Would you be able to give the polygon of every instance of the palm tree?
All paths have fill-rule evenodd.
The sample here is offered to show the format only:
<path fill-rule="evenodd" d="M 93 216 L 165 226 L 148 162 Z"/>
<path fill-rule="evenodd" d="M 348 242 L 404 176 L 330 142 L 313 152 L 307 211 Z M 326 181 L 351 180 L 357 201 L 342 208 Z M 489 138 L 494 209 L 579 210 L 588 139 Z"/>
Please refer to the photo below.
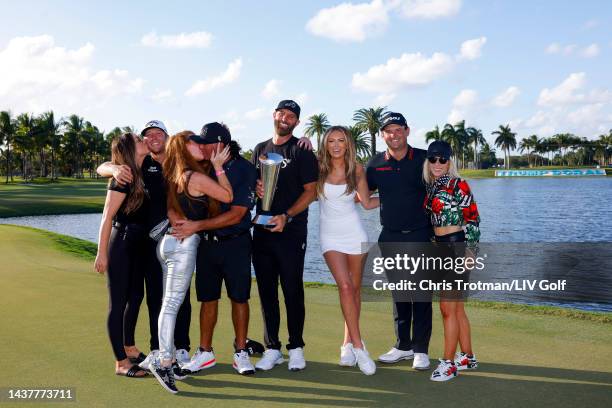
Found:
<path fill-rule="evenodd" d="M 330 124 L 325 113 L 321 113 L 319 114 L 315 114 L 309 117 L 306 125 L 304 135 L 310 138 L 316 135 L 317 139 L 317 151 L 320 147 L 320 140 L 321 136 L 330 126 Z"/>
<path fill-rule="evenodd" d="M 519 149 L 521 153 L 527 150 L 528 156 L 528 163 L 529 167 L 532 167 L 530 159 L 531 159 L 531 154 L 536 148 L 539 143 L 539 139 L 538 139 L 537 135 L 532 135 L 527 138 L 525 138 L 521 141 L 519 145 Z M 534 165 L 535 167 L 535 162 Z"/>
<path fill-rule="evenodd" d="M 479 154 L 480 158 L 479 157 L 479 162 L 493 163 L 497 163 L 496 153 L 495 149 L 492 149 L 490 145 L 485 141 L 482 145 L 482 147 Z"/>
<path fill-rule="evenodd" d="M 6 147 L 6 185 L 9 181 L 9 176 L 12 182 L 13 180 L 12 166 L 11 159 L 11 148 L 14 142 L 16 134 L 16 127 L 15 120 L 11 116 L 11 111 L 2 111 L 0 114 L 0 143 L 4 143 Z"/>
<path fill-rule="evenodd" d="M 356 153 L 359 161 L 365 161 L 370 155 L 370 147 L 368 143 L 368 138 L 367 133 L 363 131 L 361 127 L 354 125 L 356 126 L 349 126 L 348 128 L 350 136 L 352 137 L 355 144 Z"/>
<path fill-rule="evenodd" d="M 33 137 L 36 125 L 33 114 L 23 113 L 17 117 L 16 124 L 17 128 L 16 137 L 14 142 L 15 148 L 21 153 L 22 167 L 22 176 L 25 182 L 30 176 L 29 172 L 32 160 L 30 160 L 30 166 L 28 166 L 28 158 L 31 158 L 33 149 L 35 148 L 34 137 Z"/>
<path fill-rule="evenodd" d="M 76 178 L 82 178 L 81 159 L 83 151 L 82 145 L 83 140 L 84 122 L 83 118 L 73 114 L 69 117 L 65 123 L 66 130 L 64 133 L 64 153 L 68 159 L 72 162 L 71 174 L 72 172 Z"/>
<path fill-rule="evenodd" d="M 504 126 L 500 125 L 498 130 L 492 132 L 492 135 L 499 135 L 495 140 L 495 145 L 503 150 L 505 154 L 505 158 L 504 162 L 505 168 L 510 169 L 510 150 L 516 149 L 516 133 L 512 132 L 509 125 Z"/>
<path fill-rule="evenodd" d="M 466 131 L 468 138 L 468 143 L 473 143 L 474 145 L 473 151 L 474 159 L 474 168 L 480 168 L 479 164 L 478 155 L 478 145 L 486 143 L 486 141 L 483 135 L 481 130 L 473 127 L 467 127 Z"/>
<path fill-rule="evenodd" d="M 426 143 L 429 143 L 433 141 L 440 140 L 441 140 L 442 137 L 438 125 L 436 125 L 433 130 L 429 131 L 425 134 L 425 139 Z"/>
<path fill-rule="evenodd" d="M 463 146 L 465 143 L 466 134 L 464 126 L 464 120 L 454 125 L 447 123 L 444 127 L 441 133 L 441 139 L 449 143 L 453 150 L 453 159 L 460 167 L 462 164 L 459 159 L 463 153 Z"/>
<path fill-rule="evenodd" d="M 46 143 L 51 149 L 51 181 L 57 178 L 55 167 L 56 167 L 56 154 L 59 147 L 60 139 L 60 135 L 59 131 L 62 125 L 62 120 L 56 122 L 53 111 L 49 111 L 43 113 L 38 119 L 38 128 L 45 136 Z"/>
<path fill-rule="evenodd" d="M 376 155 L 376 136 L 379 134 L 382 123 L 382 119 L 386 113 L 386 107 L 377 107 L 373 108 L 363 108 L 354 112 L 353 119 L 356 122 L 354 126 L 359 126 L 363 132 L 367 131 L 370 135 L 370 143 L 371 155 L 372 157 Z"/>

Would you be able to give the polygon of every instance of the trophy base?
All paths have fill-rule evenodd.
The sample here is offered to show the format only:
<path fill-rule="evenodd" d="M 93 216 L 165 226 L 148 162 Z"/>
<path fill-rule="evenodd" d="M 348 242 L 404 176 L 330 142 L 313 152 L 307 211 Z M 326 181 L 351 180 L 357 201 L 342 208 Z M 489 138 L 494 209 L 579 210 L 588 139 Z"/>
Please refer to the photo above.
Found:
<path fill-rule="evenodd" d="M 268 224 L 269 220 L 271 220 L 273 216 L 269 215 L 258 214 L 253 218 L 252 222 L 253 224 L 258 225 L 264 226 L 266 228 L 271 228 L 275 227 L 275 224 Z"/>

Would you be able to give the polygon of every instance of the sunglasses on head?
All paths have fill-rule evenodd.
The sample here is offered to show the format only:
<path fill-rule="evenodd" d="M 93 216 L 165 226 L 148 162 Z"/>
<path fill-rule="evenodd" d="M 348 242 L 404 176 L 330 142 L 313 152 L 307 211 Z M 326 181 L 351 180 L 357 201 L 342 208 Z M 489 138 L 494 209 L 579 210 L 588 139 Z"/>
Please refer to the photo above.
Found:
<path fill-rule="evenodd" d="M 439 162 L 441 164 L 445 164 L 449 161 L 448 160 L 447 158 L 439 157 L 428 157 L 428 161 L 432 164 L 434 164 L 437 162 Z"/>

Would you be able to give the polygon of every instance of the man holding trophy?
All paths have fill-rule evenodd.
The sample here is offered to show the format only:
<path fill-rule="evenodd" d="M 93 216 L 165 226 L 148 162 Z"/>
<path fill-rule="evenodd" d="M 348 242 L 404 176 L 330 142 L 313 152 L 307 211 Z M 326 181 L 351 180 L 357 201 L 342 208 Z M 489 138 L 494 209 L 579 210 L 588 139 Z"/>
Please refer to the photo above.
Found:
<path fill-rule="evenodd" d="M 289 354 L 288 370 L 297 371 L 305 368 L 303 332 L 305 315 L 303 277 L 304 259 L 307 241 L 308 206 L 316 198 L 316 182 L 318 178 L 318 162 L 312 151 L 304 150 L 298 146 L 298 140 L 293 134 L 293 130 L 299 124 L 300 106 L 292 100 L 282 100 L 273 114 L 275 134 L 272 138 L 258 144 L 254 149 L 252 159 L 259 172 L 257 214 L 253 221 L 255 225 L 253 233 L 253 261 L 262 308 L 264 324 L 264 338 L 266 349 L 262 358 L 255 366 L 260 370 L 269 370 L 284 361 L 281 351 L 281 343 L 279 339 L 280 313 L 278 295 L 278 284 L 279 278 L 285 299 L 289 339 L 287 347 Z"/>

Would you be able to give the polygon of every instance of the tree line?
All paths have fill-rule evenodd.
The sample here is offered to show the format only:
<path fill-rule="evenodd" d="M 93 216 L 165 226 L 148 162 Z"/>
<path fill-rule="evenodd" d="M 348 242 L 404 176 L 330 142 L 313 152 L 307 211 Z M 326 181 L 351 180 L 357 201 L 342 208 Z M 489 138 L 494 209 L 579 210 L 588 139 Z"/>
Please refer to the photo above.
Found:
<path fill-rule="evenodd" d="M 0 116 L 0 167 L 6 178 L 6 182 L 12 181 L 14 174 L 19 174 L 26 181 L 39 177 L 55 179 L 59 176 L 82 178 L 86 176 L 97 177 L 95 170 L 99 164 L 109 158 L 111 140 L 122 132 L 133 131 L 132 127 L 116 127 L 106 134 L 84 118 L 74 114 L 64 118 L 57 118 L 52 110 L 36 116 L 27 112 L 14 117 L 9 111 L 1 111 Z M 496 138 L 492 144 L 504 153 L 504 164 L 507 169 L 512 165 L 528 167 L 550 165 L 575 166 L 600 164 L 606 166 L 612 159 L 612 129 L 594 141 L 568 133 L 561 133 L 548 137 L 529 136 L 518 142 L 518 149 L 524 156 L 510 156 L 510 152 L 517 149 L 517 136 L 508 125 L 501 125 L 490 134 Z M 454 124 L 447 123 L 441 128 L 437 125 L 425 135 L 425 141 L 442 140 L 449 142 L 453 148 L 455 161 L 460 168 L 487 168 L 497 164 L 496 151 L 487 141 L 481 129 L 465 125 L 465 120 Z M 355 143 L 359 160 L 364 163 L 377 152 L 376 139 L 380 134 L 382 119 L 387 112 L 386 106 L 357 109 L 352 116 L 353 122 L 348 128 Z M 318 113 L 307 118 L 305 126 L 305 136 L 316 139 L 316 147 L 320 145 L 322 136 L 331 125 L 325 113 Z"/>

